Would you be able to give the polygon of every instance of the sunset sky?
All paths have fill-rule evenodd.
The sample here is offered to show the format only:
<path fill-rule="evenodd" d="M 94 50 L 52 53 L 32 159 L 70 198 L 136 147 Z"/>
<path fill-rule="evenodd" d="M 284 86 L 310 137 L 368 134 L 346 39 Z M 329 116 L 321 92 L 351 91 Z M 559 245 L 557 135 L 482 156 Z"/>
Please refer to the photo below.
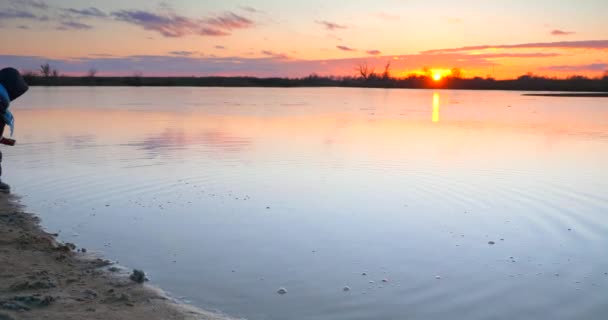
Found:
<path fill-rule="evenodd" d="M 36 70 L 40 64 L 48 62 L 63 74 L 80 75 L 95 67 L 101 75 L 128 75 L 138 72 L 148 75 L 169 75 L 192 76 L 220 75 L 277 76 L 299 77 L 315 73 L 323 75 L 355 75 L 355 65 L 367 62 L 378 70 L 391 60 L 394 77 L 422 71 L 423 67 L 438 70 L 461 68 L 465 76 L 492 76 L 496 78 L 511 78 L 528 72 L 548 76 L 565 77 L 573 75 L 600 76 L 608 69 L 608 0 L 558 1 L 554 0 L 333 0 L 286 1 L 282 0 L 229 0 L 215 1 L 193 0 L 168 1 L 0 0 L 0 66 L 14 66 L 23 70 Z"/>

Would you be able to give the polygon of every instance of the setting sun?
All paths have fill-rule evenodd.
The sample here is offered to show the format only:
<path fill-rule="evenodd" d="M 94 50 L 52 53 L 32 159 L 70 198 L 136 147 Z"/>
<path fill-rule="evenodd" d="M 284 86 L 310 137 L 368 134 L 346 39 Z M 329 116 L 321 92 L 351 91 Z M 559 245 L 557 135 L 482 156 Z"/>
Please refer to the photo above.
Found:
<path fill-rule="evenodd" d="M 435 72 L 432 77 L 434 81 L 440 81 L 442 78 L 442 74 L 438 72 Z"/>

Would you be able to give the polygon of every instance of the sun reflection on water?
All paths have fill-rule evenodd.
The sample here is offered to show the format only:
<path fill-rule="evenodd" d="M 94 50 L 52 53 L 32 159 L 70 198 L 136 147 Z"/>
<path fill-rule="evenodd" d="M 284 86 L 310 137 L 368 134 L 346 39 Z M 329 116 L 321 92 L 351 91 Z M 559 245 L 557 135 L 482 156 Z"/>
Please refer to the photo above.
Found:
<path fill-rule="evenodd" d="M 436 123 L 440 121 L 440 114 L 439 116 L 440 108 L 440 98 L 439 93 L 435 92 L 433 95 L 433 103 L 432 118 L 432 122 L 434 122 Z"/>

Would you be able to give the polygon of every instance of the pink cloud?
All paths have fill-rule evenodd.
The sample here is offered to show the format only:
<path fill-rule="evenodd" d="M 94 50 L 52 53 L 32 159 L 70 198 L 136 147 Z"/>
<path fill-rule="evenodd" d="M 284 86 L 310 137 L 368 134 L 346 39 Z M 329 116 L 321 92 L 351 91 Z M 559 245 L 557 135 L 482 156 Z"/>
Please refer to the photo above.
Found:
<path fill-rule="evenodd" d="M 578 72 L 593 71 L 591 72 L 597 71 L 602 72 L 600 71 L 608 70 L 608 63 L 593 63 L 595 64 L 575 65 L 550 66 L 542 69 L 546 70 L 564 72 Z"/>
<path fill-rule="evenodd" d="M 175 14 L 170 12 L 161 14 L 140 10 L 121 10 L 111 14 L 115 19 L 121 21 L 136 25 L 148 30 L 157 32 L 166 37 L 180 37 L 188 35 L 215 36 L 228 36 L 231 30 L 249 28 L 254 26 L 254 22 L 244 17 L 238 15 L 231 12 L 227 12 L 219 16 L 205 19 L 195 19 Z"/>
<path fill-rule="evenodd" d="M 273 58 L 280 59 L 289 59 L 288 55 L 287 55 L 283 53 L 277 53 L 270 50 L 262 50 L 261 52 L 262 54 Z"/>
<path fill-rule="evenodd" d="M 228 30 L 239 29 L 243 29 L 252 27 L 254 25 L 253 21 L 248 19 L 244 17 L 231 12 L 227 12 L 222 15 L 217 17 L 205 19 L 204 21 L 205 23 L 219 28 Z"/>
<path fill-rule="evenodd" d="M 389 59 L 392 63 L 393 70 L 415 70 L 425 66 L 431 66 L 443 68 L 459 67 L 465 69 L 471 69 L 490 68 L 499 64 L 491 59 L 503 57 L 533 59 L 541 59 L 548 56 L 555 56 L 555 53 L 536 53 L 504 54 L 496 53 L 477 55 L 469 55 L 464 53 L 422 54 L 391 56 L 358 57 L 352 58 L 321 60 L 304 60 L 289 58 L 284 54 L 266 50 L 259 52 L 265 56 L 258 58 L 199 56 L 178 52 L 165 56 L 128 56 L 124 57 L 106 56 L 94 56 L 75 58 L 67 60 L 53 59 L 35 56 L 20 56 L 0 55 L 0 67 L 9 65 L 24 70 L 33 70 L 43 63 L 48 62 L 63 74 L 81 75 L 94 66 L 101 74 L 114 75 L 131 75 L 135 71 L 143 71 L 145 76 L 210 76 L 214 75 L 223 76 L 293 77 L 299 77 L 306 76 L 314 72 L 320 75 L 354 75 L 354 67 L 366 63 L 380 70 Z"/>
<path fill-rule="evenodd" d="M 559 36 L 563 36 L 575 34 L 575 32 L 569 31 L 565 31 L 557 29 L 551 31 L 551 35 Z"/>
<path fill-rule="evenodd" d="M 230 35 L 230 33 L 222 30 L 206 27 L 202 27 L 197 34 L 199 35 L 206 36 L 226 36 Z"/>
<path fill-rule="evenodd" d="M 513 49 L 536 48 L 534 49 L 549 48 L 561 49 L 568 48 L 595 49 L 601 50 L 608 49 L 608 40 L 588 40 L 584 41 L 572 41 L 552 42 L 530 43 L 507 45 L 489 45 L 467 46 L 455 48 L 438 49 L 423 51 L 422 54 L 430 54 L 454 52 L 462 52 L 495 48 L 500 49 Z"/>
<path fill-rule="evenodd" d="M 339 45 L 335 47 L 338 49 L 344 51 L 348 51 L 352 52 L 353 51 L 357 51 L 356 49 L 348 47 L 348 46 Z"/>
<path fill-rule="evenodd" d="M 336 23 L 323 20 L 324 21 L 316 21 L 316 23 L 322 25 L 328 30 L 332 31 L 338 29 L 346 29 L 347 27 L 348 26 L 338 24 Z"/>

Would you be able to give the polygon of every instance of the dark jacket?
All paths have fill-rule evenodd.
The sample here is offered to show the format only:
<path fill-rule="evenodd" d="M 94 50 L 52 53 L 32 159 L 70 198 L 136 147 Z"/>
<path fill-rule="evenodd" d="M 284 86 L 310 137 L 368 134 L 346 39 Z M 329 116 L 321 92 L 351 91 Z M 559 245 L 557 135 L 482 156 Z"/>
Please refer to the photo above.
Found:
<path fill-rule="evenodd" d="M 29 88 L 25 81 L 21 75 L 16 69 L 12 68 L 5 68 L 0 71 L 0 85 L 2 85 L 6 91 L 8 95 L 9 101 L 4 101 L 4 98 L 0 97 L 0 134 L 1 136 L 4 130 L 5 124 L 3 120 L 3 116 L 9 106 L 10 102 L 16 99 L 25 93 Z"/>
<path fill-rule="evenodd" d="M 29 88 L 25 81 L 21 75 L 16 69 L 12 68 L 5 68 L 0 71 L 0 83 L 6 90 L 8 94 L 10 101 L 13 101 L 26 92 Z M 8 105 L 1 110 L 3 113 Z"/>

